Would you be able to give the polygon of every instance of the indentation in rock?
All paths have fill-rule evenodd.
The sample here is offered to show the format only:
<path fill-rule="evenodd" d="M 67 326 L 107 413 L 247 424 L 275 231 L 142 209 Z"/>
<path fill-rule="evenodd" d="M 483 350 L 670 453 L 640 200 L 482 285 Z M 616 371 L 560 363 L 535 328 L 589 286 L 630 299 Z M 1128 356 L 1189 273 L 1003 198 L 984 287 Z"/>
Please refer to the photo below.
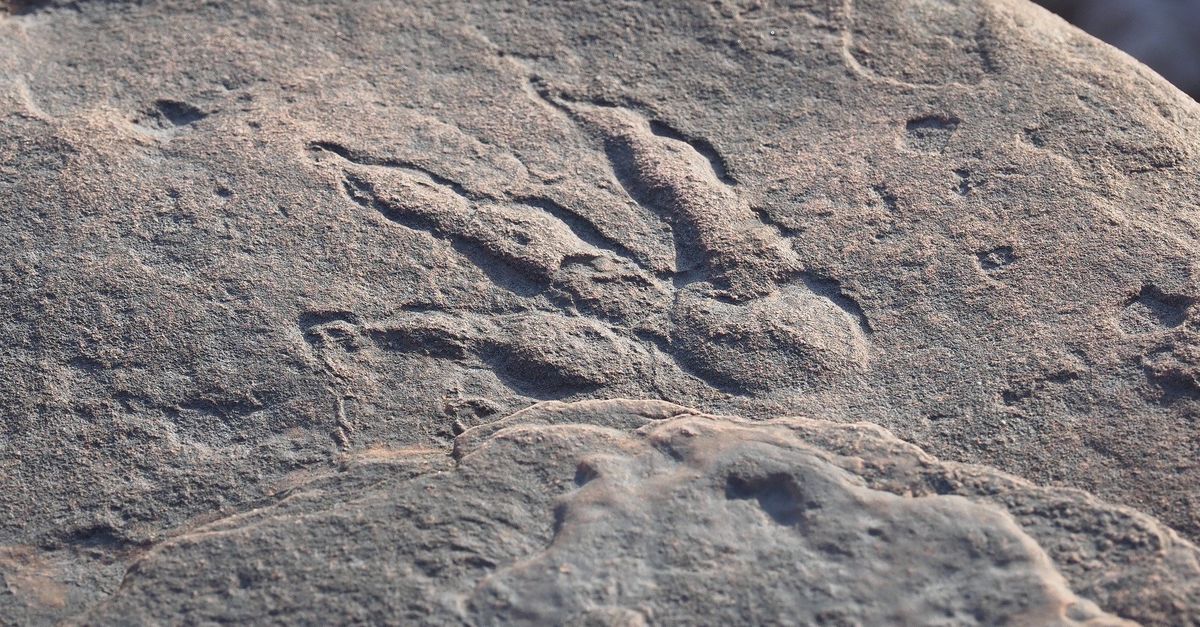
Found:
<path fill-rule="evenodd" d="M 452 420 L 453 435 L 459 435 L 468 428 L 481 424 L 501 411 L 501 407 L 489 399 L 477 397 L 466 398 L 460 397 L 444 399 L 442 413 Z"/>
<path fill-rule="evenodd" d="M 85 527 L 70 530 L 61 535 L 61 541 L 65 544 L 84 548 L 120 549 L 130 545 L 131 541 L 119 530 L 106 523 L 96 523 Z"/>
<path fill-rule="evenodd" d="M 297 322 L 299 327 L 305 330 L 313 326 L 325 324 L 336 321 L 343 321 L 352 324 L 359 324 L 361 321 L 357 315 L 352 312 L 340 310 L 328 310 L 322 309 L 318 310 L 303 311 L 298 317 Z"/>
<path fill-rule="evenodd" d="M 1081 376 L 1078 372 L 1066 370 L 1049 373 L 1028 379 L 1013 381 L 1010 386 L 1001 392 L 1001 398 L 1004 405 L 1013 406 L 1019 404 L 1056 386 L 1064 385 L 1076 380 Z"/>
<path fill-rule="evenodd" d="M 167 99 L 160 99 L 141 112 L 132 122 L 140 130 L 148 134 L 160 136 L 170 136 L 182 128 L 192 125 L 206 118 L 209 115 L 193 105 L 182 101 Z"/>
<path fill-rule="evenodd" d="M 857 322 L 861 330 L 865 333 L 873 333 L 870 321 L 860 303 L 849 295 L 838 280 L 811 272 L 804 272 L 799 275 L 805 286 L 814 293 L 824 297 L 837 306 Z"/>
<path fill-rule="evenodd" d="M 977 260 L 981 269 L 990 274 L 999 272 L 1016 261 L 1016 254 L 1011 246 L 1005 245 L 976 253 Z"/>
<path fill-rule="evenodd" d="M 762 477 L 743 477 L 734 475 L 729 477 L 726 484 L 726 499 L 755 500 L 765 513 L 779 525 L 794 526 L 802 523 L 805 510 L 813 505 L 806 502 L 802 487 L 789 475 L 782 472 Z"/>
<path fill-rule="evenodd" d="M 478 353 L 492 369 L 518 391 L 535 398 L 561 398 L 586 392 L 633 378 L 636 372 L 646 367 L 648 359 L 641 347 L 616 334 L 604 325 L 590 320 L 549 315 L 532 315 L 518 318 L 502 326 L 499 334 L 481 339 Z"/>
<path fill-rule="evenodd" d="M 961 196 L 967 196 L 972 191 L 973 185 L 971 178 L 971 171 L 965 168 L 955 169 L 954 173 L 956 180 L 955 191 Z"/>
<path fill-rule="evenodd" d="M 716 177 L 727 185 L 733 185 L 737 182 L 729 175 L 726 161 L 714 147 L 708 141 L 701 138 L 690 137 L 678 131 L 664 122 L 657 120 L 650 120 L 650 131 L 659 136 L 671 139 L 689 144 L 696 152 L 704 156 L 709 162 Z"/>
<path fill-rule="evenodd" d="M 1133 334 L 1146 333 L 1178 327 L 1187 320 L 1187 311 L 1195 299 L 1181 295 L 1164 293 L 1154 285 L 1146 284 L 1137 295 L 1126 301 L 1119 318 L 1122 328 L 1127 332 Z"/>
<path fill-rule="evenodd" d="M 582 487 L 600 476 L 598 469 L 586 459 L 578 464 L 574 478 L 574 482 L 577 486 Z"/>
<path fill-rule="evenodd" d="M 871 192 L 879 201 L 880 205 L 888 212 L 894 214 L 899 211 L 899 199 L 895 193 L 885 184 L 880 184 L 872 187 Z"/>
<path fill-rule="evenodd" d="M 1200 400 L 1200 346 L 1182 343 L 1177 343 L 1169 348 L 1157 351 L 1143 360 L 1143 369 L 1147 379 L 1158 392 L 1162 403 L 1167 404 L 1182 400 Z"/>
<path fill-rule="evenodd" d="M 0 15 L 7 13 L 14 16 L 31 15 L 44 11 L 59 10 L 64 10 L 77 12 L 82 10 L 85 5 L 94 4 L 120 4 L 132 1 L 130 0 L 0 0 Z"/>
<path fill-rule="evenodd" d="M 400 159 L 378 156 L 330 141 L 308 142 L 309 155 L 322 164 L 331 154 L 342 167 L 341 191 L 356 204 L 376 211 L 394 223 L 448 242 L 465 261 L 477 267 L 496 286 L 528 301 L 528 309 L 556 308 L 569 316 L 544 316 L 545 332 L 505 337 L 517 327 L 490 325 L 465 351 L 480 359 L 513 389 L 536 398 L 559 398 L 628 379 L 628 372 L 607 371 L 592 376 L 576 369 L 566 354 L 554 360 L 563 366 L 547 369 L 542 357 L 559 354 L 569 346 L 576 360 L 600 363 L 584 356 L 594 348 L 647 342 L 673 360 L 675 366 L 718 390 L 741 393 L 771 390 L 773 385 L 800 387 L 866 367 L 866 335 L 872 331 L 864 308 L 834 280 L 806 272 L 782 230 L 739 196 L 731 185 L 723 159 L 709 144 L 623 107 L 560 99 L 545 89 L 531 89 L 530 93 L 601 141 L 615 180 L 674 236 L 674 271 L 656 271 L 624 245 L 599 231 L 585 216 L 537 193 L 478 195 L 460 183 Z M 595 325 L 596 333 L 575 337 L 563 320 L 576 318 Z M 676 328 L 627 328 L 630 321 L 647 319 Z M 406 345 L 397 335 L 380 346 Z M 645 355 L 623 351 L 637 361 L 641 369 Z"/>
<path fill-rule="evenodd" d="M 16 16 L 27 15 L 43 10 L 52 8 L 61 3 L 61 0 L 3 0 L 0 4 L 0 14 L 5 13 Z"/>
<path fill-rule="evenodd" d="M 905 145 L 912 150 L 922 152 L 936 153 L 945 150 L 949 143 L 951 137 L 961 121 L 953 116 L 933 115 L 911 119 L 905 125 Z"/>
<path fill-rule="evenodd" d="M 301 314 L 298 319 L 298 324 L 305 340 L 313 349 L 320 350 L 331 347 L 336 346 L 347 352 L 353 352 L 359 350 L 364 346 L 356 329 L 358 318 L 354 314 L 347 312 L 325 311 L 314 311 Z"/>
<path fill-rule="evenodd" d="M 1031 145 L 1038 148 L 1045 148 L 1048 142 L 1044 129 L 1037 127 L 1023 128 L 1023 138 Z"/>

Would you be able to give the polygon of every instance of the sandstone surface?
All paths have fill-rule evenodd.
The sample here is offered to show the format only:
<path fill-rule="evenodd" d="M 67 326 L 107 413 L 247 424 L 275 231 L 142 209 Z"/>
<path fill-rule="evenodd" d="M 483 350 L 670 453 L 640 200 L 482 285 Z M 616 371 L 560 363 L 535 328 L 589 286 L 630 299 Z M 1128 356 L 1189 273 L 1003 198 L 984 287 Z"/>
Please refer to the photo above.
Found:
<path fill-rule="evenodd" d="M 970 622 L 1013 620 L 1196 622 L 1195 546 L 1200 526 L 1200 106 L 1146 68 L 1024 0 L 831 0 L 686 2 L 10 0 L 0 20 L 0 616 L 12 622 L 158 620 L 185 611 L 214 619 L 343 621 L 428 612 L 444 621 L 579 620 L 689 622 L 687 612 L 762 611 L 761 620 Z M 532 406 L 573 417 L 546 427 L 498 427 Z M 669 415 L 616 423 L 652 410 L 578 408 L 620 397 Z M 573 483 L 579 465 L 596 456 L 599 482 Z M 883 576 L 921 550 L 910 580 Z M 696 449 L 683 445 L 683 429 L 697 429 Z M 807 528 L 807 499 L 822 512 Z M 923 484 L 927 466 L 947 483 Z M 948 568 L 983 573 L 968 582 Z M 678 460 L 656 442 L 678 443 Z M 587 573 L 583 583 L 553 569 Z"/>

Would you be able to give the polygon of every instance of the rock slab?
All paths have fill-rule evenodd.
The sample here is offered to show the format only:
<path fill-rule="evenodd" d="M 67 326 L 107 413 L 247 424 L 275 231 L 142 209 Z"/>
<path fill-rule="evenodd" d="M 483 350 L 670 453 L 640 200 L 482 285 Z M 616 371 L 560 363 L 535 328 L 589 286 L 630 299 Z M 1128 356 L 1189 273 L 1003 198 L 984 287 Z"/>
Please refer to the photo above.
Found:
<path fill-rule="evenodd" d="M 1080 491 L 1042 488 L 987 468 L 940 462 L 874 425 L 788 418 L 758 422 L 706 415 L 662 401 L 613 401 L 540 404 L 457 436 L 452 450 L 376 448 L 344 456 L 340 468 L 299 480 L 269 505 L 197 526 L 138 554 L 116 594 L 83 616 L 79 623 L 170 622 L 175 616 L 203 622 L 346 623 L 424 622 L 482 624 L 690 624 L 701 620 L 779 624 L 1131 624 L 1117 615 L 1153 624 L 1200 620 L 1200 550 L 1164 526 L 1127 508 L 1105 504 Z"/>
<path fill-rule="evenodd" d="M 168 592 L 219 589 L 240 556 L 169 548 L 215 521 L 276 512 L 282 495 L 375 450 L 417 477 L 426 463 L 456 476 L 443 452 L 474 431 L 540 403 L 639 397 L 753 421 L 808 415 L 831 423 L 872 423 L 944 461 L 1014 478 L 1140 517 L 1113 519 L 1113 539 L 1088 522 L 1091 541 L 1061 553 L 1018 506 L 951 499 L 929 501 L 944 536 L 895 545 L 879 559 L 900 560 L 905 550 L 924 545 L 1014 583 L 980 598 L 956 579 L 945 597 L 892 588 L 917 606 L 836 604 L 865 588 L 821 557 L 838 588 L 814 606 L 866 619 L 947 611 L 962 620 L 975 611 L 1102 621 L 1101 613 L 1150 623 L 1193 621 L 1196 600 L 1183 584 L 1164 584 L 1150 603 L 1138 591 L 1141 572 L 1112 557 L 1130 528 L 1165 562 L 1164 573 L 1188 572 L 1187 560 L 1166 555 L 1200 538 L 1200 106 L 1132 60 L 1023 0 L 795 0 L 638 3 L 23 0 L 7 2 L 0 16 L 0 614 L 23 624 L 135 608 L 159 617 L 182 598 Z M 480 582 L 484 570 L 499 588 L 419 608 L 457 619 L 502 620 L 500 603 L 522 587 L 535 596 L 510 601 L 522 611 L 595 611 L 612 602 L 614 621 L 672 616 L 667 593 L 563 589 L 563 580 L 516 557 L 554 536 L 538 500 L 511 531 L 511 556 L 487 553 L 474 566 L 436 536 L 424 554 L 432 564 L 345 579 L 363 613 L 399 609 L 371 580 Z M 831 511 L 861 508 L 861 521 L 892 533 L 926 503 L 869 482 L 871 473 L 792 459 L 747 484 L 713 488 L 684 477 L 659 477 L 665 491 L 709 512 L 714 528 L 763 516 L 775 527 L 733 527 L 792 556 L 822 555 L 823 548 L 788 535 L 801 512 L 797 481 L 769 474 L 793 463 Z M 603 512 L 637 535 L 638 547 L 666 546 L 669 534 L 632 521 L 666 515 L 648 484 L 617 478 L 579 489 L 626 505 L 563 501 L 581 556 L 608 549 L 587 512 Z M 268 602 L 247 592 L 245 612 L 298 606 L 353 520 L 324 521 L 273 572 L 297 578 Z M 640 562 L 614 553 L 613 569 L 664 568 L 663 590 L 690 590 L 669 568 L 670 552 Z M 481 511 L 518 506 L 461 477 L 455 488 Z M 1001 544 L 973 555 L 949 511 Z M 650 451 L 615 462 L 633 476 L 657 477 Z M 692 603 L 708 602 L 730 570 L 695 580 Z M 717 482 L 723 469 L 701 453 L 686 465 Z M 870 535 L 825 544 L 857 552 L 877 541 Z M 910 584 L 945 576 L 932 562 Z M 172 572 L 171 555 L 206 560 Z M 1105 581 L 1086 583 L 1076 571 L 1098 568 Z M 346 535 L 346 551 L 371 545 L 361 535 Z M 330 499 L 361 494 L 336 481 Z M 622 435 L 634 450 L 649 436 Z"/>

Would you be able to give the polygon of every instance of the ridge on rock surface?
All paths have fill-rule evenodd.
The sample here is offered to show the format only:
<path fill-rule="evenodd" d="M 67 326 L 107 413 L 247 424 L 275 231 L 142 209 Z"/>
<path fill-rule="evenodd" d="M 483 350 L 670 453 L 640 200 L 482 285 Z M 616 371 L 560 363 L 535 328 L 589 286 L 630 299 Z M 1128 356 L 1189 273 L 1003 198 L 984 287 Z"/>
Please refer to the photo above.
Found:
<path fill-rule="evenodd" d="M 184 609 L 244 621 L 276 607 L 324 621 L 429 611 L 453 621 L 520 620 L 573 611 L 602 621 L 658 621 L 692 602 L 748 607 L 724 579 L 811 562 L 813 622 L 946 615 L 946 622 L 987 622 L 1001 614 L 1051 621 L 1197 622 L 1193 544 L 1200 526 L 1200 106 L 1139 64 L 1024 0 L 726 0 L 646 3 L 380 0 L 29 0 L 0 3 L 0 478 L 0 617 L 20 623 L 117 620 L 120 611 L 160 618 Z M 564 465 L 601 450 L 614 461 L 583 487 L 551 458 L 517 471 L 515 433 L 550 438 Z M 678 461 L 652 443 L 686 422 L 710 439 Z M 922 546 L 933 553 L 911 580 L 891 581 L 873 569 Z M 730 566 L 683 577 L 667 529 L 704 559 Z M 764 611 L 790 611 L 794 590 L 762 586 Z M 985 587 L 946 574 L 948 557 L 980 567 Z M 586 570 L 593 581 L 569 585 L 548 566 Z M 611 533 L 629 533 L 639 555 L 613 550 Z M 840 525 L 867 533 L 842 538 L 830 512 L 855 512 Z M 697 518 L 661 505 L 668 494 L 695 507 Z M 391 542 L 407 561 L 385 563 L 375 550 Z M 622 587 L 617 572 L 653 585 L 659 593 Z M 423 485 L 465 499 L 418 500 Z M 327 602 L 336 590 L 352 598 L 342 616 Z M 718 464 L 724 454 L 749 460 L 736 472 Z M 798 562 L 753 553 L 771 545 Z M 613 398 L 660 399 L 613 405 L 587 405 Z M 857 454 L 855 437 L 880 448 Z M 838 605 L 841 590 L 863 603 Z"/>
<path fill-rule="evenodd" d="M 156 622 L 182 615 L 197 621 L 236 622 L 269 616 L 272 622 L 464 621 L 471 624 L 560 624 L 595 620 L 607 624 L 690 623 L 698 619 L 803 624 L 1127 624 L 1113 614 L 1155 625 L 1200 619 L 1200 550 L 1167 528 L 1127 508 L 1105 504 L 1080 491 L 1042 488 L 987 468 L 940 462 L 873 425 L 790 418 L 759 422 L 707 415 L 658 401 L 545 402 L 457 436 L 453 450 L 377 448 L 345 455 L 338 470 L 307 478 L 264 507 L 188 529 L 138 554 L 115 595 L 82 617 L 81 623 Z M 221 565 L 196 572 L 195 564 Z"/>

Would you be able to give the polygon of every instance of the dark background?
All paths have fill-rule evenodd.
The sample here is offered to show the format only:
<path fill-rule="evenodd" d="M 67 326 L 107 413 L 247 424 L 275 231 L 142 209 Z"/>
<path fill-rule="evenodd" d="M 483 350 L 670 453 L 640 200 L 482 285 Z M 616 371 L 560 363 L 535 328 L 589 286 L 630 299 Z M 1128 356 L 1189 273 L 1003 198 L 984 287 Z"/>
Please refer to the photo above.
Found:
<path fill-rule="evenodd" d="M 1194 98 L 1200 99 L 1200 0 L 1034 0 L 1091 34 L 1119 48 L 1148 65 Z"/>

